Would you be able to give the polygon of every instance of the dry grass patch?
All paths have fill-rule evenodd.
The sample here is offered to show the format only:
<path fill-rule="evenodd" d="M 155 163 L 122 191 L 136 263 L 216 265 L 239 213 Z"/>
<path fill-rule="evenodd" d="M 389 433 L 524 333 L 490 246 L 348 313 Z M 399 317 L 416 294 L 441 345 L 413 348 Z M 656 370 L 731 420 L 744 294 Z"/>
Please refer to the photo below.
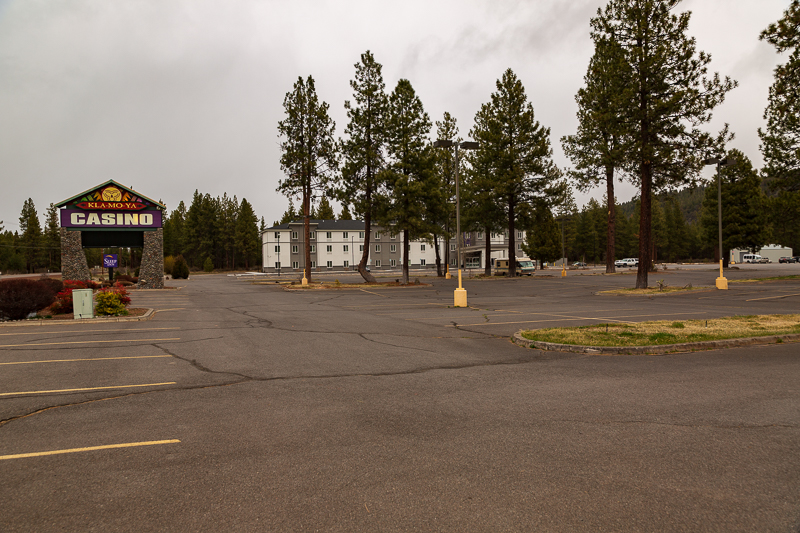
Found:
<path fill-rule="evenodd" d="M 679 292 L 702 291 L 713 289 L 715 287 L 705 286 L 699 286 L 695 287 L 691 283 L 683 287 L 673 286 L 667 286 L 662 280 L 657 286 L 644 289 L 628 288 L 615 289 L 603 291 L 600 291 L 596 294 L 614 294 L 630 296 L 646 296 L 670 294 Z"/>
<path fill-rule="evenodd" d="M 709 320 L 663 321 L 655 321 L 630 324 L 615 323 L 565 328 L 551 328 L 525 331 L 521 335 L 530 340 L 584 346 L 649 346 L 776 335 L 791 334 L 800 334 L 800 314 L 791 315 L 760 315 L 738 316 Z"/>

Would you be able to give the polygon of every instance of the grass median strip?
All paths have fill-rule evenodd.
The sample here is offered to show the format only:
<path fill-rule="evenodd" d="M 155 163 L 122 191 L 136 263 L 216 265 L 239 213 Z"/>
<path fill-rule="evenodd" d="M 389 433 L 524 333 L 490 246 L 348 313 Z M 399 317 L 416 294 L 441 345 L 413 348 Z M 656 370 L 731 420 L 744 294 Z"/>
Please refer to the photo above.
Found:
<path fill-rule="evenodd" d="M 537 329 L 522 332 L 522 336 L 528 340 L 580 346 L 607 347 L 653 346 L 697 342 L 792 334 L 800 334 L 800 314 L 790 315 L 757 315 L 737 316 L 706 320 L 654 321 L 631 324 L 608 323 L 574 327 Z"/>

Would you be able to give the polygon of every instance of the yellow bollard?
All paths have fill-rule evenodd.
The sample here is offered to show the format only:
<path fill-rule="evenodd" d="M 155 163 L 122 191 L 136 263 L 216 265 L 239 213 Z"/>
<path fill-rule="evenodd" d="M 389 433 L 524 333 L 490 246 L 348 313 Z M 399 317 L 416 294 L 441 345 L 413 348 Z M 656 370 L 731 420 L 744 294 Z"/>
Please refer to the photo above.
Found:
<path fill-rule="evenodd" d="M 459 282 L 459 286 L 454 292 L 454 307 L 467 307 L 467 291 L 461 287 L 461 270 L 459 267 L 458 276 Z"/>
<path fill-rule="evenodd" d="M 716 280 L 716 288 L 720 290 L 728 290 L 728 281 L 723 275 L 723 260 L 720 260 L 720 276 Z"/>

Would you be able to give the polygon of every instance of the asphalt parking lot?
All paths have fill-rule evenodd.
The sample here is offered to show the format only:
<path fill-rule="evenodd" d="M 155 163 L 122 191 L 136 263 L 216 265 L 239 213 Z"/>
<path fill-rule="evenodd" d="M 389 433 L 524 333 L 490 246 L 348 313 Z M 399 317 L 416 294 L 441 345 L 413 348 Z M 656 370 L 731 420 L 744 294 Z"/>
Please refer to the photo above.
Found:
<path fill-rule="evenodd" d="M 600 294 L 604 290 L 634 286 L 634 273 L 604 276 L 595 271 L 571 271 L 565 280 L 555 270 L 518 280 L 466 280 L 470 309 L 451 308 L 456 281 L 421 277 L 422 286 L 406 289 L 288 290 L 273 284 L 256 285 L 221 274 L 171 282 L 175 290 L 135 292 L 133 306 L 159 310 L 149 321 L 108 323 L 89 322 L 0 327 L 0 531 L 800 531 L 800 367 L 797 343 L 661 356 L 591 356 L 542 352 L 517 347 L 507 340 L 517 329 L 608 322 L 799 312 L 800 281 L 731 282 L 731 291 L 706 290 L 647 298 Z M 650 276 L 671 286 L 712 285 L 717 274 L 707 266 L 670 269 Z M 799 265 L 746 265 L 725 274 L 732 281 L 800 273 Z"/>

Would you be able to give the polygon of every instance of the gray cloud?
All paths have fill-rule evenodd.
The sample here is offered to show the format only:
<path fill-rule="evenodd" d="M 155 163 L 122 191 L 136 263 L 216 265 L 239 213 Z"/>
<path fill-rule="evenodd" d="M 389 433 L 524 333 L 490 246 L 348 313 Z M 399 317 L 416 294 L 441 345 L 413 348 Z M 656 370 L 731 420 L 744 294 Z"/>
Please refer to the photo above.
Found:
<path fill-rule="evenodd" d="M 575 96 L 591 53 L 589 19 L 604 2 L 595 0 L 490 1 L 486 0 L 390 3 L 367 1 L 329 1 L 191 0 L 119 2 L 100 0 L 0 0 L 0 219 L 14 230 L 23 201 L 31 196 L 41 212 L 47 206 L 112 177 L 175 208 L 179 200 L 189 201 L 195 188 L 216 196 L 224 192 L 251 200 L 257 212 L 271 222 L 283 212 L 287 201 L 274 191 L 280 174 L 277 123 L 283 116 L 282 100 L 297 76 L 314 75 L 321 98 L 328 102 L 340 135 L 346 122 L 343 103 L 350 95 L 349 82 L 360 53 L 370 48 L 382 64 L 389 91 L 400 77 L 409 77 L 434 121 L 447 109 L 458 119 L 462 135 L 466 135 L 475 112 L 494 89 L 495 80 L 510 66 L 521 77 L 540 121 L 551 129 L 557 163 L 567 165 L 557 139 L 575 129 Z M 774 65 L 781 59 L 757 39 L 758 32 L 781 15 L 789 0 L 687 0 L 680 6 L 694 11 L 691 33 L 697 37 L 699 48 L 714 54 L 712 69 L 739 79 L 741 85 L 715 114 L 713 129 L 728 121 L 737 133 L 736 146 L 760 163 L 757 135 Z M 634 190 L 623 187 L 619 199 L 627 199 Z"/>

